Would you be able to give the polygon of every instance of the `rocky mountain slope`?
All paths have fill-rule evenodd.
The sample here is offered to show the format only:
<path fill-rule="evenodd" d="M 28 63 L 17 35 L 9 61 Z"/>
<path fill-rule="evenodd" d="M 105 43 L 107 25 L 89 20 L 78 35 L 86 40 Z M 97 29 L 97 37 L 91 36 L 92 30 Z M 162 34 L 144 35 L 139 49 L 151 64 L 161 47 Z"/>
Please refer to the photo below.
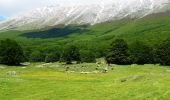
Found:
<path fill-rule="evenodd" d="M 93 25 L 99 23 L 115 20 L 119 20 L 125 18 L 131 18 L 136 19 L 141 18 L 147 15 L 160 12 L 164 12 L 168 10 L 170 10 L 169 5 L 170 0 L 115 0 L 113 1 L 108 3 L 104 3 L 84 5 L 69 5 L 65 6 L 61 5 L 51 6 L 40 8 L 34 9 L 23 14 L 13 17 L 12 17 L 0 22 L 0 29 L 1 31 L 12 30 L 34 30 L 52 27 L 56 27 L 62 25 L 66 26 L 69 25 L 81 25 L 88 24 Z"/>

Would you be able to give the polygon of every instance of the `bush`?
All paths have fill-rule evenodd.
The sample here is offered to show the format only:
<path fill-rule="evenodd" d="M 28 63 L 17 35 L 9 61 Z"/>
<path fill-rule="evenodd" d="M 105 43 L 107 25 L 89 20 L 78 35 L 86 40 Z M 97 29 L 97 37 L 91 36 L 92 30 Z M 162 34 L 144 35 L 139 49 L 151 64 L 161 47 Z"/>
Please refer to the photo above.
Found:
<path fill-rule="evenodd" d="M 20 65 L 20 64 L 23 60 L 24 57 L 22 48 L 21 47 L 16 41 L 8 39 L 4 40 L 1 40 L 0 43 L 0 62 L 1 64 L 14 65 Z"/>

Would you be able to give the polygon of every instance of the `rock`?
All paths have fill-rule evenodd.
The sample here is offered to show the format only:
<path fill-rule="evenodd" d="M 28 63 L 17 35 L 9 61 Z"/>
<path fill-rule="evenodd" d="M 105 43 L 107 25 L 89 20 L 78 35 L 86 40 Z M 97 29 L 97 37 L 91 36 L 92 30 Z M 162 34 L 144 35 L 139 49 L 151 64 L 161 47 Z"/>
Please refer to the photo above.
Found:
<path fill-rule="evenodd" d="M 133 67 L 137 66 L 137 64 L 131 64 L 131 67 Z"/>
<path fill-rule="evenodd" d="M 53 63 L 46 63 L 44 64 L 41 65 L 44 66 L 52 64 Z"/>
<path fill-rule="evenodd" d="M 0 66 L 0 69 L 4 69 L 6 67 Z"/>
<path fill-rule="evenodd" d="M 67 71 L 67 73 L 75 73 L 75 71 Z"/>
<path fill-rule="evenodd" d="M 25 69 L 27 67 L 22 67 L 20 68 Z"/>
<path fill-rule="evenodd" d="M 80 72 L 80 74 L 97 74 L 98 72 L 99 71 L 95 71 L 91 72 Z"/>
<path fill-rule="evenodd" d="M 103 70 L 103 73 L 107 73 L 108 72 L 108 68 L 106 66 Z"/>
<path fill-rule="evenodd" d="M 166 70 L 166 72 L 170 73 L 170 70 Z"/>
<path fill-rule="evenodd" d="M 39 68 L 43 68 L 45 66 L 39 65 L 35 67 Z"/>
<path fill-rule="evenodd" d="M 25 62 L 27 63 L 23 63 L 23 65 L 27 66 L 31 64 L 30 62 Z"/>
<path fill-rule="evenodd" d="M 8 71 L 7 74 L 10 75 L 17 75 L 16 71 Z"/>

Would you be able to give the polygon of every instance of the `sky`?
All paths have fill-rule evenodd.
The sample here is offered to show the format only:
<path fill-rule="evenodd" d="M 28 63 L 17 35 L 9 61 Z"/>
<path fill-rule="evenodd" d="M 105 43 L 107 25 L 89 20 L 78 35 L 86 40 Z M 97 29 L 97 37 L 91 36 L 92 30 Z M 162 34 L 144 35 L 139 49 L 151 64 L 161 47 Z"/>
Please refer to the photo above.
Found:
<path fill-rule="evenodd" d="M 49 6 L 53 5 L 54 6 L 58 4 L 64 4 L 62 5 L 73 4 L 87 4 L 98 3 L 102 1 L 104 2 L 106 1 L 110 1 L 108 0 L 0 0 L 0 16 L 7 17 L 9 17 L 25 11 L 27 10 L 31 10 L 32 9 L 41 7 L 45 6 Z"/>

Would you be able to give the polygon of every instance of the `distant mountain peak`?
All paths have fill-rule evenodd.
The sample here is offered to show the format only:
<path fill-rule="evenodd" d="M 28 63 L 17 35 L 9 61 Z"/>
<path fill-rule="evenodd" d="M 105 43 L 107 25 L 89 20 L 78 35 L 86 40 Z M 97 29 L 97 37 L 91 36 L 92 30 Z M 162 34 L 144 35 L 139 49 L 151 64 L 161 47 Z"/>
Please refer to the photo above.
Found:
<path fill-rule="evenodd" d="M 93 25 L 95 24 L 113 20 L 119 20 L 127 17 L 132 18 L 141 18 L 147 15 L 154 13 L 170 10 L 169 7 L 165 7 L 169 4 L 170 0 L 115 0 L 108 3 L 91 4 L 87 5 L 71 5 L 63 6 L 65 5 L 49 6 L 35 9 L 27 12 L 21 15 L 15 16 L 17 17 L 12 17 L 4 21 L 0 21 L 0 30 L 33 30 L 45 28 L 49 27 L 53 27 L 59 25 L 66 25 L 64 26 L 71 25 L 79 25 L 88 24 Z"/>

